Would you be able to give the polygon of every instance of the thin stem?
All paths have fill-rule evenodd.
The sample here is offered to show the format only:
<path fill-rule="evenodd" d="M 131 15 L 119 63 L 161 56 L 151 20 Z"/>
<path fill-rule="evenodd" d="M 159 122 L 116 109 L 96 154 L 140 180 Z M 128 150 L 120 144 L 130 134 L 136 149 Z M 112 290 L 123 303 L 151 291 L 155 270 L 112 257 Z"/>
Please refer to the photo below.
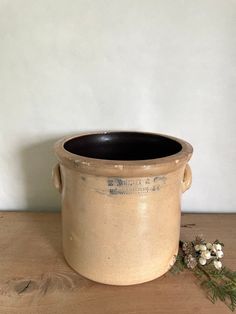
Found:
<path fill-rule="evenodd" d="M 198 265 L 197 266 L 205 275 L 209 280 L 212 280 L 211 276 L 209 274 L 202 266 Z"/>

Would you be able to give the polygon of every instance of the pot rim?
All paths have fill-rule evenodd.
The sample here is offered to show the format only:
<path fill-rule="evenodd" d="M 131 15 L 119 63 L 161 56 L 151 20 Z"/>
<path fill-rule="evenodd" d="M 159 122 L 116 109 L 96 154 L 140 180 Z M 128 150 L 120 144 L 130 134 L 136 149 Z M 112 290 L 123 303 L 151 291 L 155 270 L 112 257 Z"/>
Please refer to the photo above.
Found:
<path fill-rule="evenodd" d="M 121 175 L 121 170 L 123 175 L 135 176 L 153 173 L 155 175 L 159 172 L 164 173 L 166 168 L 167 172 L 169 172 L 179 168 L 188 162 L 192 155 L 193 151 L 193 146 L 184 140 L 175 137 L 160 133 L 140 131 L 130 130 L 108 130 L 104 131 L 97 131 L 83 132 L 73 135 L 66 136 L 58 140 L 54 145 L 54 151 L 60 163 L 66 167 L 80 171 L 97 175 Z M 175 141 L 181 145 L 182 149 L 176 153 L 168 156 L 156 158 L 140 160 L 119 160 L 101 159 L 90 157 L 88 157 L 72 153 L 65 149 L 64 146 L 67 141 L 87 135 L 92 135 L 116 133 L 116 132 L 123 133 L 137 133 L 149 135 L 157 135 Z"/>

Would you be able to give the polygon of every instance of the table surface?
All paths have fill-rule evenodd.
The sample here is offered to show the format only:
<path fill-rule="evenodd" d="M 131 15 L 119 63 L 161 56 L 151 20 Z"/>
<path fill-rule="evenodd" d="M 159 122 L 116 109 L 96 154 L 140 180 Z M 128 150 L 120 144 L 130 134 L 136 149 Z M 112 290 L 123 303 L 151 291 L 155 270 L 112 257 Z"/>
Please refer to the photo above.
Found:
<path fill-rule="evenodd" d="M 211 313 L 218 314 L 230 313 L 227 307 L 219 302 L 214 305 L 206 299 L 204 293 L 197 285 L 197 281 L 189 271 L 176 275 L 169 273 L 153 281 L 139 285 L 122 287 L 105 285 L 93 282 L 84 278 L 73 271 L 64 260 L 61 247 L 61 218 L 59 213 L 5 212 L 0 212 L 0 314 L 30 313 L 87 314 L 151 314 L 158 313 L 162 314 L 175 313 L 187 314 L 192 313 L 204 314 Z M 235 248 L 236 238 L 236 214 L 183 214 L 181 226 L 181 240 L 192 240 L 195 235 L 203 234 L 207 240 L 213 241 L 217 238 L 225 243 L 225 253 L 224 264 L 232 269 L 236 269 L 236 252 Z"/>

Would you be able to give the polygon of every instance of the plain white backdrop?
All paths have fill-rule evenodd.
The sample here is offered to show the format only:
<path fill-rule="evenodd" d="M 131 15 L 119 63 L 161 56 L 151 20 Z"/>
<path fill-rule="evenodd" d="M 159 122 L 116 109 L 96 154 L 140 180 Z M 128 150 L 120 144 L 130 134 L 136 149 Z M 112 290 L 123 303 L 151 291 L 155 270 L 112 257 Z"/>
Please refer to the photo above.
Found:
<path fill-rule="evenodd" d="M 230 0 L 118 0 L 43 0 L 39 1 L 21 0 L 0 0 L 0 105 L 1 109 L 0 124 L 0 209 L 21 209 L 42 210 L 59 209 L 59 196 L 50 183 L 51 168 L 55 161 L 52 149 L 53 142 L 62 136 L 88 130 L 134 130 L 164 133 L 185 139 L 194 146 L 194 154 L 190 163 L 193 173 L 193 186 L 183 197 L 183 211 L 205 212 L 232 212 L 236 210 L 236 139 L 236 1 Z"/>

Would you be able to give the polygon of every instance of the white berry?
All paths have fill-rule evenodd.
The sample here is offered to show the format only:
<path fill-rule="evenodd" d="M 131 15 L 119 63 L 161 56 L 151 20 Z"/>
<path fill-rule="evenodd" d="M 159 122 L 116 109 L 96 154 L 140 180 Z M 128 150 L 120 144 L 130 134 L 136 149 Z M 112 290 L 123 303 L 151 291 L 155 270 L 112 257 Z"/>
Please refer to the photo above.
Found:
<path fill-rule="evenodd" d="M 208 250 L 212 249 L 212 243 L 207 243 L 206 245 L 207 249 L 210 249 Z"/>
<path fill-rule="evenodd" d="M 210 259 L 211 258 L 211 254 L 210 251 L 206 250 L 206 251 L 201 252 L 201 257 L 205 258 L 206 259 Z"/>
<path fill-rule="evenodd" d="M 215 268 L 219 270 L 220 268 L 221 270 L 222 265 L 221 261 L 214 260 L 214 264 Z"/>
<path fill-rule="evenodd" d="M 222 248 L 222 247 L 219 243 L 215 243 L 214 245 L 213 243 L 213 248 L 216 250 L 221 250 Z"/>
<path fill-rule="evenodd" d="M 201 244 L 199 247 L 201 251 L 206 251 L 207 249 L 206 245 Z"/>
<path fill-rule="evenodd" d="M 205 265 L 206 263 L 206 259 L 202 257 L 199 258 L 199 262 L 201 265 Z"/>
<path fill-rule="evenodd" d="M 222 258 L 224 254 L 222 254 L 224 253 L 220 250 L 216 252 L 216 255 L 218 258 Z"/>
<path fill-rule="evenodd" d="M 195 251 L 199 251 L 200 250 L 200 246 L 199 245 L 195 245 L 194 249 L 195 247 Z"/>

